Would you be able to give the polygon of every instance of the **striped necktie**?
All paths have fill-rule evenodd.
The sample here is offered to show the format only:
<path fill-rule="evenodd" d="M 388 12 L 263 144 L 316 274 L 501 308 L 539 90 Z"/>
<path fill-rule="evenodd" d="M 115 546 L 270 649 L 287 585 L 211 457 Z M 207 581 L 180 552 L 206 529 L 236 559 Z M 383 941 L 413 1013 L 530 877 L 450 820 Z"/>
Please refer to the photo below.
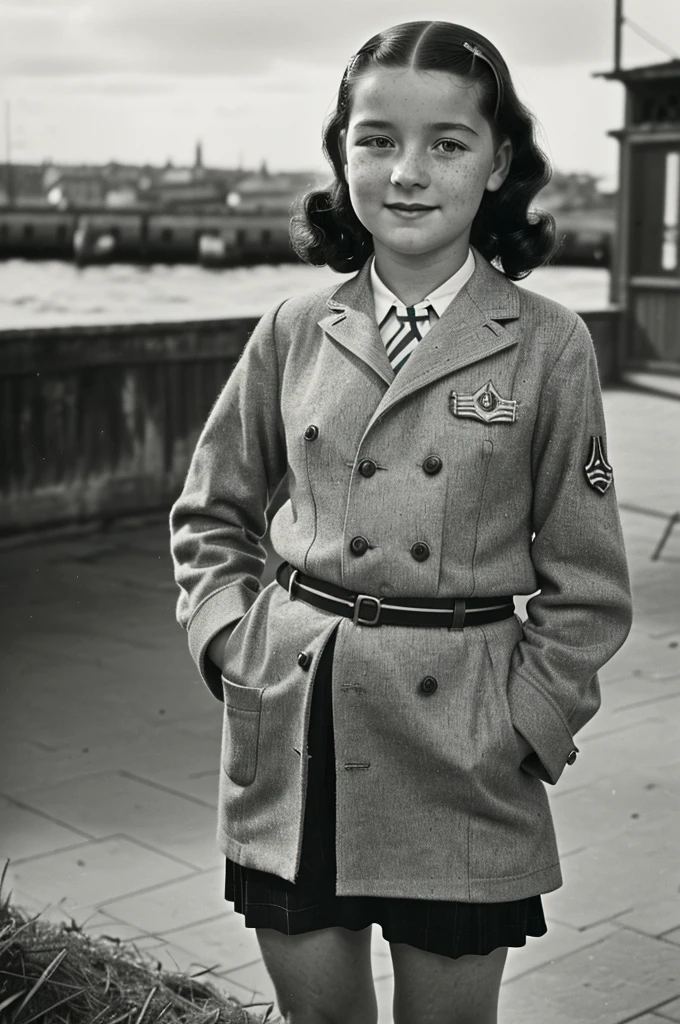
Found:
<path fill-rule="evenodd" d="M 394 301 L 379 327 L 389 359 L 395 374 L 401 369 L 424 336 L 439 317 L 430 302 L 426 301 L 410 306 L 404 306 Z"/>

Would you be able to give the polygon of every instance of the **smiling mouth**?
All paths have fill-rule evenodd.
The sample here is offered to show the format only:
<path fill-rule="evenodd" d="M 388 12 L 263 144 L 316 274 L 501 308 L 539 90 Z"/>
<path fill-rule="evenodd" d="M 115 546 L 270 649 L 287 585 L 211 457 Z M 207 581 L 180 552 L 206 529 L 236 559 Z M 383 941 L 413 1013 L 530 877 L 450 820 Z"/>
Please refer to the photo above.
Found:
<path fill-rule="evenodd" d="M 389 209 L 408 212 L 427 211 L 435 209 L 435 207 L 421 204 L 403 204 L 385 204 Z"/>

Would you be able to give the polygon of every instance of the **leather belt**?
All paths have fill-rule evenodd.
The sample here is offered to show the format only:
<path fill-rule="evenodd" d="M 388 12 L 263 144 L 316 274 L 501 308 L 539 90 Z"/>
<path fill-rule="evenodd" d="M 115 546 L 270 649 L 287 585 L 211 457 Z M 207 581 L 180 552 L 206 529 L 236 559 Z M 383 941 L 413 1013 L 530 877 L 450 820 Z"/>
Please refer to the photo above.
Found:
<path fill-rule="evenodd" d="M 355 592 L 310 576 L 283 561 L 276 570 L 276 581 L 288 592 L 290 600 L 299 599 L 329 612 L 351 618 L 355 624 L 364 626 L 401 625 L 455 629 L 495 622 L 510 617 L 514 614 L 513 596 L 475 597 L 442 599 L 406 598 L 402 599 L 384 598 Z"/>

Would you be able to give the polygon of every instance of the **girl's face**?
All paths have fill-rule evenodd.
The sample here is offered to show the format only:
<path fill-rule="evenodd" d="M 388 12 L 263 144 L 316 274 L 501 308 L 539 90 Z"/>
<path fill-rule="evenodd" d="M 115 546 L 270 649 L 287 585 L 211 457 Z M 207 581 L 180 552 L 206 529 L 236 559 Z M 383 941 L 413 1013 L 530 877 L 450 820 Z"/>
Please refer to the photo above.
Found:
<path fill-rule="evenodd" d="M 362 76 L 353 86 L 348 128 L 340 133 L 340 147 L 352 205 L 359 220 L 373 236 L 377 256 L 382 250 L 394 256 L 412 258 L 421 263 L 429 257 L 459 257 L 467 252 L 470 230 L 485 190 L 497 191 L 507 176 L 513 153 L 508 139 L 495 146 L 490 125 L 479 111 L 479 88 L 460 77 L 444 71 L 425 72 L 408 69 L 377 69 Z"/>

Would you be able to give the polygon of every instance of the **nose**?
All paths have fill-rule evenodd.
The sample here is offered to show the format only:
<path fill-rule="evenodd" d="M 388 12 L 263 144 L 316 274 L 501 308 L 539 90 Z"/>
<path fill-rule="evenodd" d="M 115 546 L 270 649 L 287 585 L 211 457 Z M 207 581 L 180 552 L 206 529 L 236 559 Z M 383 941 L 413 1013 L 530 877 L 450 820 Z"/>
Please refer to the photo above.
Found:
<path fill-rule="evenodd" d="M 390 183 L 406 188 L 412 188 L 417 186 L 425 188 L 430 184 L 430 176 L 427 170 L 425 161 L 416 147 L 408 147 L 395 160 L 390 179 Z"/>

